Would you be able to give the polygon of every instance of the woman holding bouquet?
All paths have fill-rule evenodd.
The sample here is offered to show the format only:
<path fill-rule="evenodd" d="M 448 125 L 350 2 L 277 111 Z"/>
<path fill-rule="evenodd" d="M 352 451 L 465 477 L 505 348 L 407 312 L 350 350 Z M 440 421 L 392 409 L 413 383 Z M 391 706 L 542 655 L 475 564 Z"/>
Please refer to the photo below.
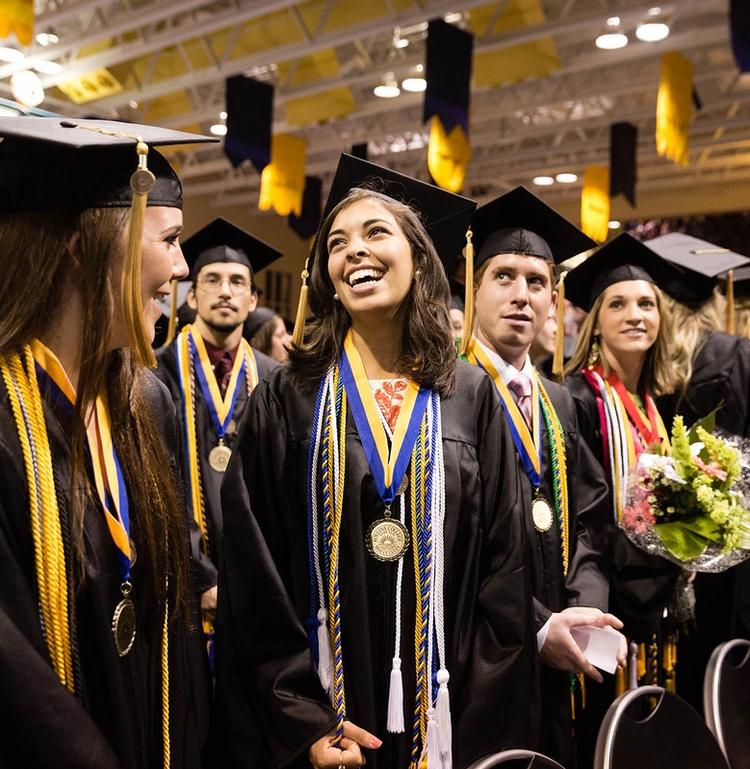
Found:
<path fill-rule="evenodd" d="M 658 635 L 659 622 L 678 581 L 679 568 L 665 559 L 645 554 L 630 542 L 616 524 L 622 513 L 628 476 L 641 452 L 659 447 L 668 453 L 669 437 L 654 402 L 654 396 L 673 389 L 668 346 L 669 326 L 659 285 L 669 282 L 674 274 L 669 265 L 628 234 L 621 234 L 565 276 L 566 297 L 589 313 L 580 330 L 576 349 L 566 369 L 566 384 L 576 403 L 580 432 L 603 466 L 611 487 L 613 503 L 612 525 L 609 540 L 610 558 L 610 610 L 623 620 L 627 636 L 647 646 L 646 682 L 661 683 Z M 591 766 L 591 756 L 585 754 L 593 748 L 600 719 L 617 692 L 605 685 L 588 684 L 588 705 L 577 725 L 584 764 Z M 626 681 L 622 673 L 617 680 L 617 688 L 623 689 Z"/>
<path fill-rule="evenodd" d="M 315 316 L 304 341 L 290 352 L 290 362 L 253 392 L 244 434 L 223 488 L 225 550 L 217 621 L 217 683 L 229 765 L 252 766 L 251 740 L 262 750 L 260 765 L 351 767 L 363 764 L 363 746 L 369 766 L 402 769 L 419 766 L 426 752 L 431 764 L 462 769 L 488 752 L 534 742 L 536 703 L 532 613 L 518 510 L 520 489 L 513 444 L 498 415 L 501 408 L 489 377 L 456 359 L 448 315 L 449 285 L 438 256 L 459 255 L 474 206 L 470 201 L 346 155 L 340 163 L 311 260 L 310 303 Z M 274 643 L 275 619 L 257 616 L 263 597 L 248 572 L 256 555 L 246 536 L 258 525 L 299 621 L 299 639 L 284 638 L 285 647 L 298 649 L 296 672 L 306 688 L 267 704 L 266 692 L 296 673 L 294 667 L 264 683 L 246 665 Z M 264 727 L 259 737 L 238 714 L 255 700 L 265 703 L 255 714 Z M 349 720 L 379 738 L 352 729 Z M 402 201 L 415 201 L 418 212 Z"/>

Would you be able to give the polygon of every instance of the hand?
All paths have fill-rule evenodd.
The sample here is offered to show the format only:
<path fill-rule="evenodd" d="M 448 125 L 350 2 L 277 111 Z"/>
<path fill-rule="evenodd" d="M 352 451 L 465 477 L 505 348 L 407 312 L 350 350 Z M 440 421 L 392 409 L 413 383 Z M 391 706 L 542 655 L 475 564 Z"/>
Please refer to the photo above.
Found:
<path fill-rule="evenodd" d="M 335 732 L 330 733 L 313 744 L 309 751 L 309 759 L 314 769 L 339 769 L 343 767 L 360 767 L 364 765 L 365 761 L 360 748 L 378 749 L 383 742 L 365 730 L 345 720 L 343 730 L 343 736 L 339 743 L 335 745 Z"/>
<path fill-rule="evenodd" d="M 218 590 L 217 586 L 214 586 L 202 593 L 200 603 L 202 613 L 207 619 L 212 620 L 215 618 L 217 603 L 217 596 Z"/>
<path fill-rule="evenodd" d="M 571 635 L 571 628 L 578 626 L 611 627 L 618 631 L 624 624 L 613 615 L 603 613 L 597 609 L 585 607 L 569 607 L 561 612 L 552 614 L 550 618 L 550 627 L 539 655 L 543 663 L 553 668 L 576 674 L 582 673 L 600 683 L 604 680 L 601 673 L 587 660 Z M 618 663 L 621 667 L 625 666 L 627 655 L 627 645 L 625 637 L 621 635 L 617 659 Z"/>

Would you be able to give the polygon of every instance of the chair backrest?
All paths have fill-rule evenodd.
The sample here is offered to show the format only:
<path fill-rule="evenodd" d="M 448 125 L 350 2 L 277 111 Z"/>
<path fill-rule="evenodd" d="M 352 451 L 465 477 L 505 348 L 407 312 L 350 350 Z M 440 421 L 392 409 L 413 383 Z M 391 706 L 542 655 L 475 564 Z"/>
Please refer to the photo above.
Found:
<path fill-rule="evenodd" d="M 704 681 L 703 697 L 706 720 L 719 745 L 723 751 L 732 769 L 750 769 L 750 640 L 736 639 L 720 644 L 713 652 L 708 664 Z"/>
<path fill-rule="evenodd" d="M 627 692 L 614 701 L 606 714 L 598 735 L 594 765 L 595 769 L 728 769 L 728 765 L 716 741 L 698 713 L 687 702 L 657 686 L 644 686 Z"/>
<path fill-rule="evenodd" d="M 483 758 L 471 765 L 470 769 L 491 769 L 497 766 L 502 766 L 506 769 L 565 769 L 558 762 L 542 754 L 533 751 L 518 749 L 506 750 Z"/>

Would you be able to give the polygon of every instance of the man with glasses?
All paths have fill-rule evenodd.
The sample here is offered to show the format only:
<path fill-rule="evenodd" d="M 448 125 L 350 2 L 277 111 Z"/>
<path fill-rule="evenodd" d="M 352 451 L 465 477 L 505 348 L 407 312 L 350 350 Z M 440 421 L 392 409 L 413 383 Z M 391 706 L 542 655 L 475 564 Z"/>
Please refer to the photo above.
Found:
<path fill-rule="evenodd" d="M 278 364 L 251 347 L 243 337 L 243 325 L 248 315 L 257 308 L 258 298 L 253 275 L 281 256 L 281 252 L 224 219 L 218 218 L 185 241 L 182 248 L 193 282 L 185 301 L 196 313 L 194 323 L 183 328 L 173 343 L 159 351 L 157 374 L 168 387 L 176 404 L 181 431 L 187 506 L 191 527 L 191 546 L 197 569 L 196 586 L 200 594 L 204 628 L 210 641 L 215 611 L 222 526 L 220 487 L 237 435 L 248 396 L 259 380 Z"/>

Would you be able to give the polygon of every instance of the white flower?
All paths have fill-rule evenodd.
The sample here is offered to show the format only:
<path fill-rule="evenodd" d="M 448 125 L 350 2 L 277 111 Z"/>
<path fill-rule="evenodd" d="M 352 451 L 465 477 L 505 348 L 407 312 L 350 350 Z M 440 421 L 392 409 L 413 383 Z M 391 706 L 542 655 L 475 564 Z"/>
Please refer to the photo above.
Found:
<path fill-rule="evenodd" d="M 685 485 L 686 481 L 678 474 L 674 461 L 671 457 L 647 453 L 643 452 L 639 457 L 638 462 L 638 466 L 649 472 L 654 471 L 661 472 L 664 477 L 673 482 Z"/>

